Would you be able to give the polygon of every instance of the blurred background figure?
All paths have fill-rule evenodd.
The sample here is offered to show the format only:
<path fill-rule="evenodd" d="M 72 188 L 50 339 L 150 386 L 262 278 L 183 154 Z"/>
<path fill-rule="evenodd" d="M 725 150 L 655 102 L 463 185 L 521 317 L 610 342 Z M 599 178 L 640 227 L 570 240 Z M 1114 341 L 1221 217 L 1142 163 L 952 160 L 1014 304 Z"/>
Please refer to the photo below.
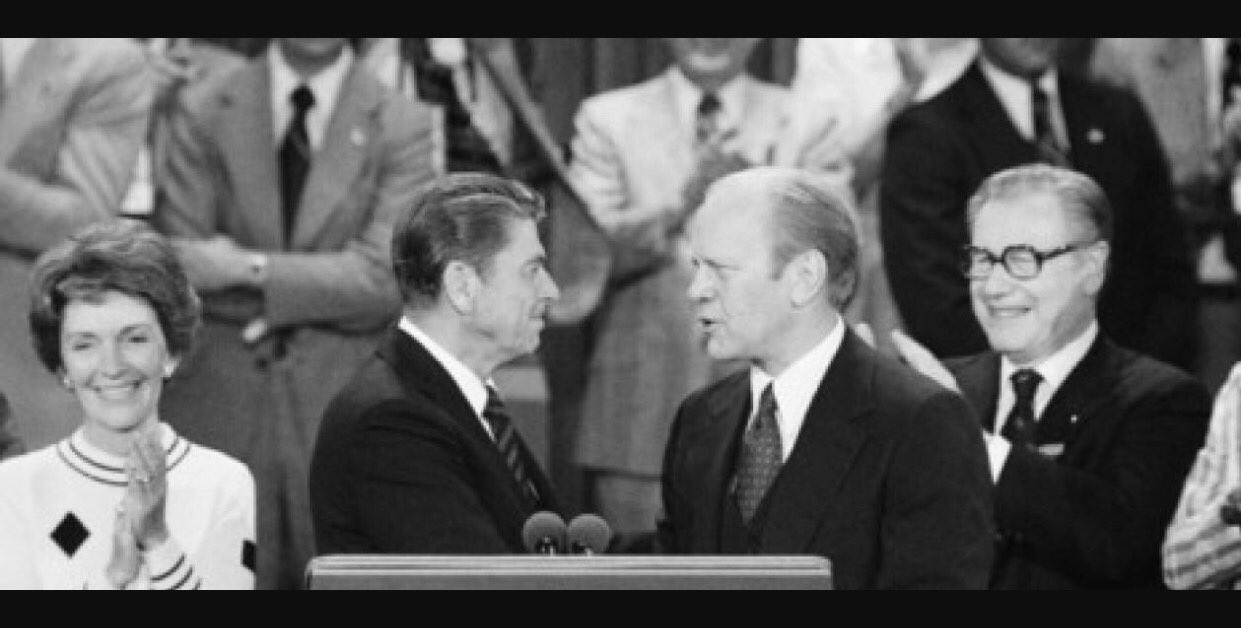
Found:
<path fill-rule="evenodd" d="M 33 451 L 66 437 L 80 422 L 80 412 L 73 400 L 40 365 L 34 353 L 26 318 L 29 309 L 28 284 L 31 261 L 40 253 L 87 223 L 114 218 L 132 175 L 146 129 L 152 96 L 152 80 L 141 49 L 129 39 L 0 38 L 0 380 L 12 406 L 12 434 Z"/>
<path fill-rule="evenodd" d="M 585 196 L 588 209 L 611 239 L 613 256 L 610 283 L 590 328 L 590 352 L 574 461 L 586 469 L 587 509 L 598 511 L 621 533 L 653 529 L 659 502 L 659 478 L 663 447 L 676 406 L 686 394 L 708 382 L 714 367 L 703 347 L 685 294 L 692 270 L 683 232 L 685 220 L 701 201 L 707 186 L 720 176 L 755 165 L 773 163 L 786 123 L 787 88 L 751 77 L 744 68 L 759 38 L 668 38 L 674 62 L 659 75 L 638 84 L 598 94 L 585 100 L 576 114 L 570 176 Z M 834 153 L 823 168 L 847 180 L 847 164 Z M 716 364 L 719 373 L 728 365 Z"/>
<path fill-rule="evenodd" d="M 1196 373 L 1212 391 L 1217 390 L 1234 364 L 1241 359 L 1241 285 L 1237 276 L 1241 265 L 1241 170 L 1238 166 L 1241 149 L 1241 38 L 1100 38 L 1094 42 L 1087 69 L 1095 76 L 1135 91 L 1149 112 L 1170 165 L 1174 202 L 1189 228 L 1200 314 L 1193 324 L 1196 329 Z"/>
<path fill-rule="evenodd" d="M 185 95 L 187 99 L 168 123 L 168 151 L 155 172 L 163 172 L 153 224 L 170 236 L 187 271 L 205 301 L 203 350 L 186 357 L 184 379 L 169 390 L 161 408 L 166 420 L 187 436 L 243 459 L 255 475 L 259 497 L 258 588 L 297 588 L 314 547 L 307 492 L 307 472 L 314 439 L 325 405 L 372 349 L 382 330 L 395 321 L 401 303 L 388 256 L 396 214 L 407 209 L 416 186 L 433 178 L 429 116 L 423 108 L 389 90 L 355 60 L 355 52 L 344 38 L 278 39 L 252 61 Z"/>
<path fill-rule="evenodd" d="M 1173 206 L 1167 164 L 1152 125 L 1141 103 L 1130 93 L 1058 69 L 1059 38 L 981 38 L 979 58 L 942 93 L 899 114 L 890 126 L 881 177 L 880 226 L 887 275 L 904 324 L 912 336 L 941 358 L 986 350 L 986 338 L 971 312 L 967 284 L 958 267 L 960 251 L 966 243 L 965 202 L 986 175 L 1009 167 L 1038 161 L 1071 167 L 1096 179 L 1114 208 L 1115 224 L 1109 275 L 1099 302 L 1099 323 L 1118 343 L 1186 369 L 1192 369 L 1196 305 L 1187 236 L 1180 215 Z"/>
<path fill-rule="evenodd" d="M 977 52 L 975 38 L 800 38 L 797 45 L 796 69 L 792 78 L 787 140 L 783 145 L 803 152 L 827 149 L 844 153 L 852 167 L 852 186 L 858 201 L 862 248 L 858 292 L 843 315 L 853 323 L 865 321 L 875 330 L 880 349 L 889 350 L 887 332 L 900 327 L 899 316 L 883 270 L 883 256 L 878 237 L 878 177 L 883 157 L 884 139 L 889 121 L 909 105 L 932 97 L 962 74 Z"/>
<path fill-rule="evenodd" d="M 1172 589 L 1226 588 L 1241 589 L 1241 363 L 1237 363 L 1216 396 L 1205 445 L 1200 450 L 1182 490 L 1178 506 L 1163 543 L 1163 581 Z"/>
<path fill-rule="evenodd" d="M 30 323 L 41 365 L 58 378 L 78 406 L 79 428 L 60 442 L 0 463 L 0 589 L 144 589 L 253 588 L 255 485 L 246 467 L 233 458 L 186 440 L 160 420 L 157 406 L 163 388 L 189 350 L 200 321 L 200 303 L 168 242 L 138 224 L 116 223 L 89 226 L 39 258 L 33 272 Z"/>

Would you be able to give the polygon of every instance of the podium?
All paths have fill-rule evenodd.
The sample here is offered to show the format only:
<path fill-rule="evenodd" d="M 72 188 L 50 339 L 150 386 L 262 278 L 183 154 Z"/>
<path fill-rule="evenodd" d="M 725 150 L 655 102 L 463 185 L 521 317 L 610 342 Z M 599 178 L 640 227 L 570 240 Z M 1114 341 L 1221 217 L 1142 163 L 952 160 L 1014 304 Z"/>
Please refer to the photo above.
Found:
<path fill-rule="evenodd" d="M 371 590 L 510 589 L 516 590 L 651 589 L 804 589 L 827 590 L 832 588 L 830 561 L 823 557 L 799 555 L 775 556 L 746 555 L 742 556 L 524 555 L 330 555 L 314 558 L 306 568 L 306 588 L 312 590 Z"/>

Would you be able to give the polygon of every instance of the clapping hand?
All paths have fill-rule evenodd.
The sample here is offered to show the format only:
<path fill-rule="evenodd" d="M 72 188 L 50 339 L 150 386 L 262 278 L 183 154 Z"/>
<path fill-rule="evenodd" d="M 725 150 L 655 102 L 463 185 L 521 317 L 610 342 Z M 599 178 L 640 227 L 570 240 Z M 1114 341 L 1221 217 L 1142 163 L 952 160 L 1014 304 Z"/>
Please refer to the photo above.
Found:
<path fill-rule="evenodd" d="M 165 517 L 167 482 L 166 455 L 160 443 L 158 430 L 151 430 L 138 436 L 131 445 L 126 467 L 129 479 L 123 504 L 130 519 L 132 531 L 140 549 L 148 549 L 158 546 L 167 540 L 168 534 Z"/>

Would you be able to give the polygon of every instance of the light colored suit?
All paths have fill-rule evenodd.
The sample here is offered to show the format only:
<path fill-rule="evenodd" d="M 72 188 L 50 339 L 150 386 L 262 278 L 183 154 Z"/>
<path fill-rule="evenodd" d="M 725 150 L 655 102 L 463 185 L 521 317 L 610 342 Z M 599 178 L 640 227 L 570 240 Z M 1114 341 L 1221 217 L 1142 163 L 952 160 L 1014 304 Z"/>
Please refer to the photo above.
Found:
<path fill-rule="evenodd" d="M 712 365 L 702 345 L 686 292 L 691 276 L 690 254 L 683 235 L 665 230 L 669 217 L 681 211 L 682 190 L 695 168 L 693 121 L 687 123 L 678 116 L 671 70 L 645 82 L 593 96 L 583 102 L 576 117 L 570 175 L 590 211 L 612 241 L 612 269 L 609 287 L 592 321 L 593 339 L 575 458 L 577 464 L 599 471 L 657 478 L 674 411 L 687 393 L 707 383 Z M 787 89 L 742 75 L 744 111 L 737 112 L 737 134 L 731 145 L 749 161 L 767 163 L 783 125 Z M 653 529 L 657 493 L 647 523 Z"/>
<path fill-rule="evenodd" d="M 12 405 L 14 434 L 32 451 L 69 435 L 82 422 L 78 403 L 41 364 L 34 353 L 28 325 L 30 266 L 37 255 L 83 226 L 115 216 L 134 169 L 139 148 L 144 140 L 152 94 L 151 78 L 140 48 L 128 39 L 37 39 L 26 53 L 0 107 L 0 386 Z"/>
<path fill-rule="evenodd" d="M 203 240 L 220 233 L 232 237 L 239 246 L 269 254 L 268 277 L 263 292 L 232 289 L 204 293 L 205 323 L 198 350 L 182 367 L 162 398 L 161 415 L 186 437 L 237 456 L 252 467 L 258 489 L 258 587 L 297 587 L 314 548 L 306 485 L 313 442 L 325 405 L 373 348 L 381 330 L 395 319 L 401 303 L 390 264 L 390 243 L 395 219 L 410 206 L 415 188 L 432 177 L 427 112 L 384 87 L 357 63 L 346 76 L 306 182 L 289 242 L 283 233 L 270 93 L 270 70 L 265 56 L 215 81 L 210 89 L 192 91 L 182 115 L 172 118 L 162 200 L 153 219 L 161 230 L 178 239 L 184 262 L 209 270 L 212 260 Z M 278 333 L 250 346 L 241 341 L 242 327 L 261 312 Z"/>

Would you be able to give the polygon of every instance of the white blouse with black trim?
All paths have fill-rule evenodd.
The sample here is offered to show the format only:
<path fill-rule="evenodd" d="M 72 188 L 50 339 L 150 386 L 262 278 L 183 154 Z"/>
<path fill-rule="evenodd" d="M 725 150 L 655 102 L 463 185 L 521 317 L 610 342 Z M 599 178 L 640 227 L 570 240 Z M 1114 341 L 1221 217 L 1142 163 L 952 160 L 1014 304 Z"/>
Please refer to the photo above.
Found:
<path fill-rule="evenodd" d="M 114 520 L 127 483 L 122 459 L 90 445 L 79 430 L 59 443 L 0 463 L 0 589 L 81 589 L 112 588 L 103 574 L 111 553 Z M 143 552 L 143 567 L 128 589 L 249 589 L 254 587 L 255 541 L 255 491 L 253 477 L 243 464 L 220 452 L 188 442 L 163 423 L 161 436 L 168 464 L 166 514 L 170 540 Z"/>

